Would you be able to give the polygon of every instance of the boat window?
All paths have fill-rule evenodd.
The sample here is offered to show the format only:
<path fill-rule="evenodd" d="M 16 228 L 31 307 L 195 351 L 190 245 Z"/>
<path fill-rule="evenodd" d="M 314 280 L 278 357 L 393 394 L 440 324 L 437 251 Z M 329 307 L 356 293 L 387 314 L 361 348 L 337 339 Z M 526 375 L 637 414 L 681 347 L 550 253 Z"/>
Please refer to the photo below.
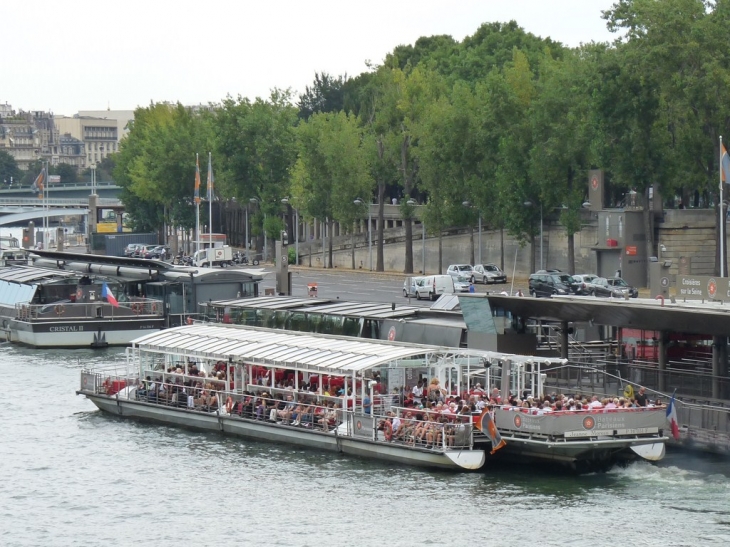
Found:
<path fill-rule="evenodd" d="M 36 285 L 27 285 L 5 281 L 0 281 L 0 304 L 10 306 L 14 306 L 19 303 L 30 303 L 32 300 L 36 290 Z"/>

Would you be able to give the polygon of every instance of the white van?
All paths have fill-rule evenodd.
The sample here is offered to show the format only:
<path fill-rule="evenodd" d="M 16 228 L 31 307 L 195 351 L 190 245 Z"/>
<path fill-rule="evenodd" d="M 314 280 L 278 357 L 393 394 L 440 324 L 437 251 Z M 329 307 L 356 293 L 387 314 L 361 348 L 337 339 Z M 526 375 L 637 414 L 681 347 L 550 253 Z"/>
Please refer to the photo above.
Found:
<path fill-rule="evenodd" d="M 416 298 L 420 300 L 422 298 L 428 298 L 431 300 L 435 300 L 443 294 L 454 294 L 455 291 L 453 279 L 450 275 L 433 275 L 420 278 L 416 285 Z"/>

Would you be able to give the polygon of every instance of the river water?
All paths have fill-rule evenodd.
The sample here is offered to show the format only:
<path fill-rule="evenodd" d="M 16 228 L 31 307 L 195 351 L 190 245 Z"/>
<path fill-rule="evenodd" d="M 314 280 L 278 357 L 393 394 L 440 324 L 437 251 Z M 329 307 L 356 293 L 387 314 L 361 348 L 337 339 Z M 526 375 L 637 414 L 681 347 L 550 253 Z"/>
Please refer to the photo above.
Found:
<path fill-rule="evenodd" d="M 639 463 L 605 473 L 577 477 L 526 468 L 490 469 L 472 474 L 432 471 L 367 461 L 356 458 L 124 420 L 103 414 L 84 398 L 75 394 L 83 364 L 123 361 L 122 349 L 43 351 L 5 345 L 0 346 L 0 374 L 5 380 L 0 437 L 0 546 L 134 545 L 276 545 L 309 546 L 338 545 L 408 546 L 418 544 L 445 546 L 507 545 L 576 546 L 626 543 L 635 546 L 730 544 L 730 461 L 671 454 L 659 465 Z"/>

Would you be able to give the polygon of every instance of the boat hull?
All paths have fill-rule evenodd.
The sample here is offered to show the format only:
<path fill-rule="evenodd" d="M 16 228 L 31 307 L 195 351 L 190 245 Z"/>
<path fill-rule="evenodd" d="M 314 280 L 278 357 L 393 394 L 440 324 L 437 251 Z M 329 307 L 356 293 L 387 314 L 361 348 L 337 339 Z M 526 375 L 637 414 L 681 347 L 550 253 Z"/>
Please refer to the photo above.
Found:
<path fill-rule="evenodd" d="M 81 389 L 76 393 L 84 395 L 101 410 L 120 417 L 144 420 L 200 430 L 215 431 L 254 440 L 288 444 L 401 464 L 457 470 L 476 470 L 484 464 L 485 454 L 480 450 L 469 450 L 449 452 L 438 452 L 401 445 L 379 442 L 327 432 L 317 431 L 260 421 L 228 416 L 224 413 L 202 412 L 165 406 L 114 396 L 103 395 Z"/>
<path fill-rule="evenodd" d="M 69 321 L 35 322 L 11 320 L 9 324 L 10 341 L 37 348 L 73 348 L 103 346 L 122 346 L 129 345 L 131 341 L 139 337 L 164 328 L 164 320 L 160 318 L 137 318 L 112 320 L 108 319 L 88 321 Z"/>

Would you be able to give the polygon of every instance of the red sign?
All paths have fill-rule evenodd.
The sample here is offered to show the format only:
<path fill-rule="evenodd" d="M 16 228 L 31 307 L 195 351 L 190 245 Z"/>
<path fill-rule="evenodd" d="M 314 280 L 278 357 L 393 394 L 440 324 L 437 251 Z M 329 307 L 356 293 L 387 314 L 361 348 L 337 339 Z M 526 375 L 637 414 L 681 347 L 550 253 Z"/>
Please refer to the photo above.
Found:
<path fill-rule="evenodd" d="M 593 176 L 591 180 L 591 185 L 593 189 L 593 190 L 597 190 L 599 185 L 597 177 Z"/>
<path fill-rule="evenodd" d="M 626 246 L 626 255 L 637 255 L 637 247 L 635 246 Z"/>

